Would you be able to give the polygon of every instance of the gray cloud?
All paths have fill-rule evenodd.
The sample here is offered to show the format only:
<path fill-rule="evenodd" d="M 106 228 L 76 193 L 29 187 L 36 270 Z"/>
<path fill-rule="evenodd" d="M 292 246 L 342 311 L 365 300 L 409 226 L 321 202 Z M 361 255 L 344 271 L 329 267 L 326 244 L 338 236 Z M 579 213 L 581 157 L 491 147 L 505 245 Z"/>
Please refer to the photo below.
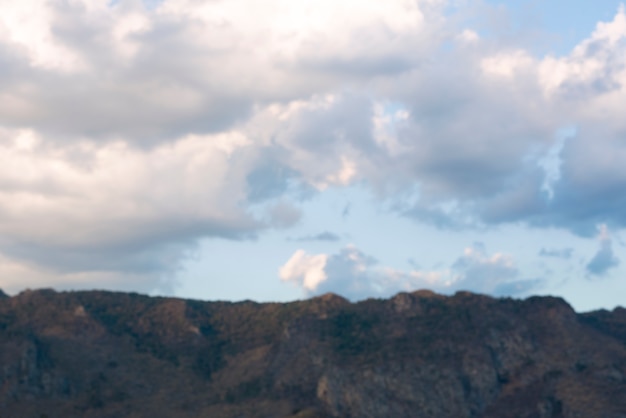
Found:
<path fill-rule="evenodd" d="M 588 273 L 594 276 L 603 276 L 611 269 L 620 264 L 620 260 L 614 254 L 612 247 L 612 243 L 610 239 L 603 239 L 600 244 L 600 247 L 598 251 L 586 266 Z"/>
<path fill-rule="evenodd" d="M 498 54 L 481 62 L 488 70 L 493 63 L 494 78 L 500 77 L 501 84 L 495 89 L 495 79 L 476 77 L 465 69 L 476 64 L 472 55 L 453 59 L 468 59 L 466 66 L 450 65 L 437 67 L 437 76 L 417 75 L 403 84 L 407 96 L 404 101 L 412 116 L 399 131 L 399 139 L 405 146 L 406 167 L 402 166 L 403 159 L 393 161 L 397 168 L 420 185 L 420 198 L 414 207 L 401 212 L 422 222 L 446 228 L 474 227 L 482 223 L 493 224 L 521 222 L 540 228 L 554 226 L 570 230 L 581 236 L 591 237 L 601 223 L 617 228 L 625 227 L 623 190 L 625 186 L 623 163 L 623 137 L 626 129 L 617 104 L 626 94 L 626 82 L 621 75 L 626 62 L 623 46 L 626 34 L 620 32 L 619 22 L 625 14 L 620 10 L 614 23 L 597 32 L 566 57 L 535 59 L 521 52 Z M 556 131 L 574 120 L 578 131 L 566 141 L 556 157 L 561 160 L 556 173 L 545 171 L 541 162 L 555 143 Z M 438 210 L 442 204 L 452 203 L 463 210 L 454 212 Z M 591 61 L 599 64 L 593 72 L 583 73 Z M 545 191 L 546 176 L 550 179 L 552 194 Z M 589 87 L 577 87 L 577 100 L 571 98 L 573 85 Z M 526 103 L 534 103 L 532 110 Z"/>
<path fill-rule="evenodd" d="M 247 197 L 250 202 L 254 203 L 263 201 L 269 199 L 280 197 L 288 191 L 290 180 L 297 177 L 297 172 L 291 169 L 277 163 L 268 161 L 267 163 L 259 166 L 253 170 L 246 176 L 247 186 Z"/>
<path fill-rule="evenodd" d="M 554 198 L 544 210 L 530 217 L 530 222 L 539 225 L 554 225 L 567 228 L 582 236 L 590 237 L 595 235 L 597 226 L 603 224 L 613 227 L 622 227 L 626 225 L 626 217 L 621 209 L 626 202 L 620 191 L 626 186 L 626 172 L 620 161 L 626 154 L 626 149 L 620 141 L 621 135 L 616 132 L 606 132 L 606 128 L 593 127 L 594 135 L 589 132 L 583 127 L 576 136 L 566 142 L 562 155 L 563 161 L 560 180 L 554 185 Z"/>
<path fill-rule="evenodd" d="M 335 242 L 340 240 L 341 238 L 340 236 L 334 233 L 327 231 L 325 231 L 318 234 L 313 235 L 309 235 L 303 236 L 293 240 L 299 242 L 322 241 Z"/>
<path fill-rule="evenodd" d="M 302 213 L 298 208 L 288 203 L 280 201 L 270 206 L 268 212 L 270 223 L 274 226 L 280 228 L 288 228 L 294 226 L 301 219 Z"/>
<path fill-rule="evenodd" d="M 567 260 L 571 259 L 574 251 L 573 248 L 563 248 L 559 249 L 551 248 L 550 249 L 546 248 L 542 248 L 539 252 L 539 256 L 543 257 L 554 258 L 558 258 Z"/>

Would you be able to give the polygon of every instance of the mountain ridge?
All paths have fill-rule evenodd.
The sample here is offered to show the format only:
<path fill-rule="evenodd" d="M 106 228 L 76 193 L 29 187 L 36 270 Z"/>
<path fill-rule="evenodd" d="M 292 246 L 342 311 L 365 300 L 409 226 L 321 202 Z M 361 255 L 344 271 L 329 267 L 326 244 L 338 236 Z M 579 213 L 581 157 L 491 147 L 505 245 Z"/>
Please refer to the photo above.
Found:
<path fill-rule="evenodd" d="M 239 417 L 529 417 L 626 417 L 626 311 L 623 307 L 577 314 L 563 299 L 547 296 L 518 300 L 459 292 L 450 297 L 424 290 L 353 303 L 333 293 L 290 303 L 212 302 L 101 291 L 61 292 L 42 288 L 0 298 L 0 403 L 3 417 Z"/>

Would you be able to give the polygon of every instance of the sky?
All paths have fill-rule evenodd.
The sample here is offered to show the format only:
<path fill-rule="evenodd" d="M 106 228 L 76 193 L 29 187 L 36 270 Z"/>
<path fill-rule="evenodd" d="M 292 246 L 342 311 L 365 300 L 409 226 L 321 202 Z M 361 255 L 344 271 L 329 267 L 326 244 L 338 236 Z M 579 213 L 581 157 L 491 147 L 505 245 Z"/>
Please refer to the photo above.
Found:
<path fill-rule="evenodd" d="M 0 0 L 0 288 L 12 295 L 27 288 L 51 287 L 59 290 L 104 289 L 209 300 L 289 301 L 334 292 L 354 301 L 424 288 L 449 295 L 462 290 L 515 298 L 556 294 L 580 311 L 626 305 L 626 10 L 619 1 L 337 0 Z"/>

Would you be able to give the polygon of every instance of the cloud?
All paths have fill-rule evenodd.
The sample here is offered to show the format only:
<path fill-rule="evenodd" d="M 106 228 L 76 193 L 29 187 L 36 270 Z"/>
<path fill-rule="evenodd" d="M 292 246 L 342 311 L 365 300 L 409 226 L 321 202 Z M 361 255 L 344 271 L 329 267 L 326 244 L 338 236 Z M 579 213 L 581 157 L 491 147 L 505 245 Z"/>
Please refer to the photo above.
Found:
<path fill-rule="evenodd" d="M 375 2 L 358 2 L 359 13 L 353 13 L 356 3 L 349 6 L 319 1 L 312 10 L 319 18 L 311 20 L 291 3 L 278 0 L 259 9 L 250 20 L 250 2 L 217 3 L 168 0 L 147 8 L 140 2 L 79 1 L 66 3 L 31 0 L 4 6 L 0 34 L 0 141 L 0 214 L 0 253 L 9 265 L 22 266 L 21 286 L 40 283 L 43 276 L 58 284 L 71 274 L 75 283 L 98 276 L 142 277 L 133 281 L 144 291 L 163 286 L 162 277 L 171 277 L 202 237 L 249 239 L 268 228 L 287 228 L 296 224 L 302 214 L 290 201 L 316 190 L 349 183 L 358 175 L 354 157 L 359 151 L 350 142 L 357 139 L 367 146 L 368 125 L 359 122 L 372 111 L 365 93 L 345 96 L 336 92 L 346 80 L 398 73 L 410 65 L 403 52 L 409 44 L 415 46 L 430 26 L 418 3 L 405 6 L 400 0 L 381 7 Z M 369 48 L 358 47 L 363 33 L 370 35 Z M 321 125 L 329 131 L 320 141 Z M 379 66 L 382 58 L 396 64 Z"/>
<path fill-rule="evenodd" d="M 363 253 L 352 246 L 347 246 L 339 254 L 331 255 L 322 254 L 314 255 L 308 255 L 302 250 L 298 250 L 279 271 L 280 279 L 286 282 L 291 282 L 302 288 L 307 296 L 329 292 L 334 292 L 355 299 L 361 299 L 388 293 L 389 280 L 393 280 L 392 276 L 386 277 L 371 269 L 378 263 L 374 258 Z"/>
<path fill-rule="evenodd" d="M 303 242 L 318 241 L 323 241 L 334 242 L 338 241 L 342 238 L 333 232 L 325 231 L 315 235 L 310 235 L 299 237 L 293 241 Z"/>
<path fill-rule="evenodd" d="M 467 60 L 465 66 L 447 65 L 428 78 L 428 87 L 419 81 L 429 68 L 402 85 L 408 96 L 419 97 L 419 103 L 407 97 L 405 102 L 411 117 L 398 132 L 398 139 L 406 144 L 405 159 L 408 166 L 404 169 L 401 161 L 394 161 L 397 168 L 404 170 L 405 178 L 413 178 L 420 186 L 420 197 L 413 209 L 402 212 L 420 221 L 448 228 L 519 222 L 538 227 L 556 226 L 586 237 L 592 237 L 598 225 L 604 223 L 616 228 L 625 227 L 622 193 L 626 178 L 622 163 L 624 151 L 622 138 L 626 128 L 618 109 L 626 96 L 625 12 L 622 6 L 612 21 L 598 23 L 595 31 L 565 56 L 533 57 L 521 49 L 502 50 L 495 53 L 480 51 L 481 40 L 474 40 L 479 54 L 455 55 L 454 60 Z M 558 130 L 572 124 L 577 127 L 565 142 L 559 137 Z M 451 202 L 463 210 L 454 214 L 436 209 Z M 561 161 L 555 171 L 544 166 L 547 157 Z M 435 93 L 444 102 L 436 107 Z"/>
<path fill-rule="evenodd" d="M 294 202 L 332 188 L 362 184 L 384 200 L 401 201 L 405 193 L 416 191 L 413 205 L 397 205 L 400 214 L 443 228 L 472 228 L 501 223 L 525 223 L 536 227 L 557 226 L 591 237 L 599 223 L 618 229 L 626 225 L 623 193 L 626 183 L 623 105 L 626 95 L 626 15 L 622 7 L 612 21 L 599 23 L 594 32 L 567 55 L 538 57 L 507 39 L 497 43 L 477 36 L 481 29 L 461 27 L 443 0 L 318 1 L 306 6 L 289 0 L 209 2 L 167 0 L 146 6 L 144 2 L 4 0 L 0 28 L 0 254 L 27 286 L 49 277 L 69 277 L 75 283 L 95 277 L 133 277 L 142 289 L 164 286 L 201 238 L 250 239 L 270 228 L 289 228 L 302 216 Z M 355 248 L 329 257 L 323 268 L 332 284 L 333 273 L 347 278 L 341 286 L 354 294 L 382 293 L 434 277 L 431 273 L 388 273 Z M 474 270 L 494 279 L 485 289 L 496 292 L 496 276 L 515 284 L 514 268 L 475 251 L 442 277 L 479 288 Z M 558 130 L 574 124 L 576 132 L 559 151 L 559 176 L 546 172 L 541 162 L 553 152 Z M 375 286 L 357 284 L 349 277 L 368 278 Z M 548 176 L 552 193 L 543 189 Z"/>
<path fill-rule="evenodd" d="M 279 277 L 284 281 L 290 281 L 294 282 L 308 291 L 312 291 L 318 288 L 324 282 L 329 278 L 324 270 L 328 261 L 328 257 L 323 254 L 310 256 L 303 250 L 297 250 L 294 254 L 279 270 Z"/>
<path fill-rule="evenodd" d="M 244 176 L 228 161 L 235 149 L 246 146 L 245 138 L 235 132 L 209 136 L 187 136 L 147 152 L 123 142 L 101 145 L 88 141 L 62 147 L 30 130 L 3 130 L 0 148 L 0 253 L 12 263 L 31 266 L 21 271 L 48 271 L 50 277 L 67 275 L 88 278 L 97 274 L 146 276 L 141 280 L 135 280 L 141 289 L 151 291 L 150 283 L 161 288 L 162 277 L 174 274 L 199 237 L 206 236 L 240 239 L 253 236 L 266 225 L 239 206 L 240 199 L 234 190 L 242 190 Z M 24 272 L 21 286 L 31 286 Z M 38 281 L 39 274 L 33 274 L 33 280 Z"/>
<path fill-rule="evenodd" d="M 172 294 L 177 284 L 176 278 L 173 271 L 176 266 L 167 264 L 167 261 L 177 261 L 178 255 L 171 257 L 165 251 L 158 254 L 151 254 L 145 258 L 144 262 L 154 263 L 158 255 L 165 256 L 160 266 L 154 266 L 148 275 L 144 266 L 134 270 L 126 265 L 122 269 L 106 268 L 100 270 L 92 266 L 99 265 L 97 261 L 93 263 L 81 257 L 78 264 L 82 263 L 88 268 L 77 268 L 73 271 L 42 267 L 41 265 L 14 259 L 0 255 L 0 277 L 2 277 L 2 289 L 8 293 L 16 293 L 26 288 L 36 288 L 49 287 L 53 284 L 55 288 L 65 290 L 90 289 L 113 289 L 117 291 L 140 292 L 151 292 L 155 290 Z M 127 263 L 127 260 L 120 264 Z"/>
<path fill-rule="evenodd" d="M 555 249 L 553 248 L 549 249 L 545 248 L 541 248 L 539 252 L 539 256 L 543 257 L 556 258 L 567 260 L 571 258 L 573 254 L 574 250 L 573 248 L 567 248 Z"/>
<path fill-rule="evenodd" d="M 301 211 L 297 207 L 285 202 L 280 201 L 275 204 L 271 205 L 268 210 L 268 216 L 272 225 L 279 228 L 288 228 L 293 226 L 298 223 L 302 215 Z"/>
<path fill-rule="evenodd" d="M 414 55 L 404 54 L 408 47 L 425 54 L 433 25 L 427 15 L 437 13 L 434 0 L 407 3 L 399 0 L 380 5 L 373 1 L 335 3 L 328 1 L 316 2 L 313 8 L 282 0 L 272 0 L 261 8 L 246 0 L 235 0 L 228 3 L 167 0 L 154 7 L 147 7 L 141 2 L 78 1 L 61 3 L 38 0 L 26 0 L 19 5 L 7 4 L 2 19 L 1 45 L 7 48 L 5 59 L 22 72 L 12 72 L 3 92 L 2 122 L 11 125 L 27 123 L 30 127 L 66 137 L 86 136 L 111 139 L 131 135 L 135 141 L 152 143 L 189 132 L 210 133 L 227 129 L 250 114 L 259 103 L 297 100 L 336 89 L 349 79 L 391 75 L 411 68 Z"/>
<path fill-rule="evenodd" d="M 626 126 L 619 114 L 619 102 L 626 98 L 626 55 L 624 47 L 626 43 L 626 14 L 622 6 L 611 22 L 599 22 L 591 36 L 577 45 L 568 56 L 558 58 L 549 56 L 540 61 L 538 68 L 539 79 L 545 94 L 553 105 L 560 109 L 561 117 L 568 117 L 577 127 L 573 135 L 564 142 L 560 155 L 561 163 L 559 178 L 553 184 L 553 198 L 537 210 L 529 213 L 523 218 L 538 226 L 552 225 L 568 229 L 580 235 L 589 237 L 594 235 L 598 225 L 603 224 L 620 228 L 626 225 L 626 219 L 619 208 L 623 206 L 623 198 L 619 192 L 625 185 L 626 173 L 620 162 L 624 155 L 625 150 L 621 139 Z"/>
<path fill-rule="evenodd" d="M 466 290 L 490 294 L 496 296 L 524 295 L 536 290 L 544 285 L 545 280 L 536 278 L 519 278 L 520 272 L 513 257 L 507 254 L 501 253 L 488 254 L 483 243 L 477 242 L 465 249 L 463 255 L 453 263 L 452 269 L 456 274 L 452 287 L 457 290 Z"/>
<path fill-rule="evenodd" d="M 296 172 L 282 165 L 275 161 L 271 161 L 271 155 L 266 164 L 258 167 L 253 170 L 246 176 L 248 201 L 253 203 L 260 202 L 270 199 L 280 197 L 287 192 L 289 188 L 290 179 L 297 176 Z"/>
<path fill-rule="evenodd" d="M 466 290 L 490 294 L 498 296 L 527 294 L 544 284 L 542 279 L 518 279 L 519 272 L 511 256 L 499 253 L 489 255 L 482 244 L 478 243 L 465 249 L 464 254 L 446 269 L 427 271 L 419 270 L 403 271 L 379 265 L 378 260 L 349 245 L 337 254 L 330 255 L 326 254 L 309 255 L 303 250 L 298 250 L 278 272 L 282 281 L 290 282 L 302 288 L 305 294 L 309 296 L 332 292 L 356 300 L 372 297 L 387 297 L 401 291 L 410 291 L 426 288 L 443 293 L 452 293 L 459 290 Z"/>
<path fill-rule="evenodd" d="M 614 254 L 612 247 L 612 241 L 605 225 L 600 227 L 599 242 L 599 249 L 592 259 L 589 262 L 586 267 L 587 272 L 591 275 L 596 276 L 604 276 L 611 269 L 619 265 L 621 261 Z"/>
<path fill-rule="evenodd" d="M 487 254 L 485 247 L 482 243 L 477 243 L 465 249 L 463 255 L 451 267 L 459 274 L 455 282 L 455 287 L 469 290 L 482 289 L 482 291 L 497 293 L 498 287 L 502 282 L 507 282 L 515 280 L 519 273 L 512 257 L 508 255 L 500 253 L 496 253 L 492 255 Z"/>

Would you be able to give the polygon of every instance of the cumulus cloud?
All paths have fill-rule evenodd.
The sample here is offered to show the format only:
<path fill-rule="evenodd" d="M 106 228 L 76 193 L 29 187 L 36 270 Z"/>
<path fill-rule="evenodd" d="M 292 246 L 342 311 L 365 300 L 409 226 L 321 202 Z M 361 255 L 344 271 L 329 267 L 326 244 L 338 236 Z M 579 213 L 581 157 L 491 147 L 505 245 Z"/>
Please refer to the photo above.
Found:
<path fill-rule="evenodd" d="M 454 56 L 454 60 L 467 59 L 465 68 L 449 65 L 439 69 L 439 74 L 428 78 L 431 87 L 447 105 L 429 109 L 437 103 L 417 78 L 407 83 L 407 94 L 420 100 L 406 101 L 411 117 L 397 135 L 416 148 L 405 154 L 408 167 L 405 172 L 419 184 L 421 195 L 414 208 L 403 213 L 422 221 L 449 228 L 456 228 L 484 223 L 524 222 L 538 227 L 557 226 L 591 238 L 598 224 L 605 223 L 618 229 L 625 225 L 622 194 L 618 192 L 624 188 L 623 147 L 622 137 L 626 127 L 620 113 L 620 103 L 626 99 L 626 48 L 626 14 L 622 6 L 611 21 L 598 23 L 595 31 L 565 56 L 534 57 L 524 50 L 514 49 L 476 55 Z M 565 142 L 557 133 L 559 129 L 572 124 L 577 127 Z M 545 169 L 546 158 L 559 159 L 557 171 Z M 459 212 L 440 210 L 441 205 L 452 203 L 464 209 Z"/>
<path fill-rule="evenodd" d="M 328 256 L 323 254 L 315 255 L 309 255 L 303 250 L 299 250 L 279 269 L 279 277 L 284 281 L 290 281 L 294 282 L 308 291 L 313 291 L 328 279 L 325 269 L 328 261 Z"/>
<path fill-rule="evenodd" d="M 538 72 L 544 93 L 577 128 L 574 134 L 564 143 L 560 154 L 561 164 L 558 181 L 553 182 L 554 196 L 543 209 L 530 214 L 530 222 L 539 225 L 549 224 L 567 228 L 581 235 L 594 236 L 597 225 L 604 224 L 620 228 L 626 225 L 623 213 L 619 208 L 623 205 L 622 195 L 617 191 L 624 187 L 625 173 L 623 165 L 619 162 L 624 157 L 623 134 L 626 128 L 624 121 L 619 115 L 619 103 L 626 98 L 626 29 L 626 15 L 623 5 L 612 21 L 599 23 L 590 37 L 577 45 L 567 57 L 546 57 L 539 63 Z"/>
<path fill-rule="evenodd" d="M 160 277 L 174 272 L 200 237 L 248 238 L 269 227 L 287 228 L 298 222 L 301 213 L 284 194 L 301 194 L 347 184 L 357 178 L 356 156 L 371 140 L 367 121 L 372 110 L 365 91 L 345 96 L 341 91 L 346 81 L 397 74 L 410 68 L 418 55 L 405 55 L 405 50 L 426 51 L 436 23 L 427 16 L 437 13 L 437 1 L 409 2 L 316 2 L 310 8 L 280 0 L 259 7 L 249 1 L 217 2 L 162 1 L 149 6 L 141 2 L 27 0 L 17 3 L 3 0 L 0 21 L 0 161 L 1 252 L 6 266 L 20 267 L 21 286 L 37 285 L 46 277 L 58 285 L 71 275 L 69 282 L 91 281 L 93 277 L 136 275 L 143 278 L 132 280 L 139 289 L 164 286 Z M 12 291 L 18 284 L 1 283 Z"/>
<path fill-rule="evenodd" d="M 3 95 L 2 118 L 6 124 L 26 123 L 36 129 L 44 129 L 66 137 L 83 135 L 106 138 L 132 135 L 135 141 L 165 140 L 190 131 L 204 133 L 222 130 L 250 114 L 259 103 L 296 100 L 338 88 L 345 80 L 397 73 L 411 67 L 413 59 L 428 49 L 434 20 L 428 18 L 439 2 L 431 0 L 417 2 L 391 1 L 383 6 L 374 1 L 344 2 L 319 1 L 308 6 L 283 0 L 273 0 L 261 7 L 247 0 L 227 2 L 193 2 L 185 0 L 167 0 L 152 9 L 137 1 L 80 0 L 68 2 L 27 0 L 18 4 L 4 0 L 0 44 L 11 69 Z M 409 47 L 419 54 L 404 54 Z"/>
<path fill-rule="evenodd" d="M 14 264 L 22 263 L 34 267 L 23 270 L 21 286 L 32 286 L 26 271 L 48 271 L 50 277 L 69 274 L 87 279 L 97 274 L 112 276 L 116 274 L 145 275 L 144 279 L 135 281 L 139 289 L 147 291 L 160 286 L 163 276 L 175 272 L 184 256 L 193 250 L 195 240 L 203 235 L 237 239 L 252 236 L 264 223 L 238 206 L 242 196 L 235 192 L 244 181 L 243 173 L 238 174 L 230 160 L 233 150 L 246 145 L 245 139 L 236 133 L 218 135 L 210 137 L 188 136 L 146 152 L 124 142 L 117 142 L 99 146 L 87 141 L 74 143 L 71 147 L 58 145 L 29 130 L 3 130 L 0 148 L 0 252 Z M 9 290 L 14 290 L 13 285 L 2 283 Z M 39 274 L 33 274 L 33 280 L 38 281 Z"/>
<path fill-rule="evenodd" d="M 523 295 L 541 286 L 544 281 L 537 279 L 520 279 L 518 270 L 512 257 L 501 253 L 488 254 L 482 244 L 477 243 L 465 249 L 463 255 L 445 269 L 428 271 L 420 270 L 403 271 L 379 265 L 377 260 L 353 246 L 346 247 L 337 254 L 330 255 L 326 254 L 309 255 L 303 250 L 298 250 L 278 272 L 281 280 L 295 284 L 303 289 L 307 296 L 333 292 L 355 300 L 371 297 L 386 297 L 401 291 L 410 291 L 426 288 L 445 293 L 450 293 L 460 290 L 466 290 L 497 295 Z"/>
<path fill-rule="evenodd" d="M 480 38 L 480 30 L 460 26 L 443 0 L 367 0 L 299 2 L 234 0 L 226 2 L 177 0 L 155 2 L 94 0 L 50 1 L 44 0 L 0 1 L 0 252 L 6 266 L 19 270 L 24 284 L 39 283 L 48 273 L 80 282 L 95 277 L 135 277 L 143 290 L 163 285 L 200 238 L 252 239 L 267 228 L 289 228 L 302 216 L 294 201 L 331 188 L 362 184 L 382 198 L 401 201 L 399 196 L 416 191 L 412 205 L 396 204 L 399 213 L 444 228 L 474 227 L 492 223 L 523 222 L 539 227 L 556 225 L 591 237 L 600 222 L 617 229 L 626 225 L 622 190 L 626 187 L 623 104 L 626 97 L 626 15 L 623 8 L 565 56 L 536 57 L 519 45 Z M 370 280 L 367 286 L 348 279 L 342 286 L 354 294 L 380 293 L 433 275 L 388 274 L 355 248 L 313 262 L 301 254 L 299 263 L 326 273 L 328 280 L 314 274 L 306 283 L 332 283 L 333 274 Z M 477 271 L 494 281 L 484 288 L 498 293 L 497 277 L 516 282 L 506 257 L 496 259 L 473 248 L 444 279 L 477 287 Z M 560 174 L 546 173 L 541 162 L 554 150 L 558 129 L 575 124 L 577 133 L 559 149 Z M 286 277 L 300 277 L 294 267 Z M 546 175 L 551 187 L 546 194 Z"/>
<path fill-rule="evenodd" d="M 339 254 L 331 255 L 323 254 L 309 255 L 303 250 L 298 250 L 279 271 L 280 280 L 294 283 L 303 289 L 307 295 L 320 294 L 328 292 L 334 292 L 351 298 L 360 299 L 370 296 L 386 294 L 390 285 L 388 281 L 394 279 L 390 276 L 386 277 L 372 268 L 378 263 L 374 258 L 365 254 L 352 246 L 347 246 Z"/>

